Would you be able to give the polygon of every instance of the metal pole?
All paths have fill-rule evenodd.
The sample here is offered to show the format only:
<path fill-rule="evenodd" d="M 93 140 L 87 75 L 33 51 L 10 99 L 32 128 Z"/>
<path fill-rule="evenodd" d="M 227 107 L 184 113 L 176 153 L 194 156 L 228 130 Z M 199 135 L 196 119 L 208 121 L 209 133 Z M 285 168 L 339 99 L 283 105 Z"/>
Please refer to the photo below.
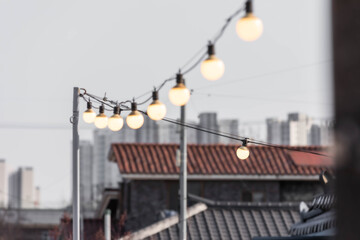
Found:
<path fill-rule="evenodd" d="M 105 213 L 104 229 L 105 233 L 105 240 L 111 240 L 111 220 L 110 222 L 111 218 L 111 210 L 109 209 L 107 209 Z"/>
<path fill-rule="evenodd" d="M 78 132 L 79 112 L 78 108 L 79 96 L 79 88 L 74 86 L 73 97 L 73 114 L 72 119 L 73 129 L 73 142 L 72 140 L 73 146 L 72 150 L 73 170 L 73 180 L 72 178 L 73 186 L 73 192 L 72 196 L 73 206 L 72 205 L 73 213 L 73 240 L 80 240 L 80 207 L 79 202 L 80 204 L 79 197 L 79 136 Z"/>
<path fill-rule="evenodd" d="M 179 239 L 181 240 L 185 240 L 187 236 L 187 230 L 186 221 L 187 213 L 186 215 L 187 203 L 187 152 L 186 133 L 184 125 L 185 123 L 185 105 L 181 107 L 181 116 L 180 123 L 181 121 L 180 136 L 180 155 L 181 159 L 180 168 L 180 216 L 179 220 L 180 226 L 180 231 L 179 235 L 180 235 Z"/>

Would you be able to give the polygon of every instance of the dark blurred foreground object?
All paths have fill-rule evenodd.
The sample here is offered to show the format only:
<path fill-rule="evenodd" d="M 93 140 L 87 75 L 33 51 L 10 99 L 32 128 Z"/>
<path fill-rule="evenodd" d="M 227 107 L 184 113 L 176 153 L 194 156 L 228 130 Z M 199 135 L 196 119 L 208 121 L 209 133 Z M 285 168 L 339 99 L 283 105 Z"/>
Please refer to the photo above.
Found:
<path fill-rule="evenodd" d="M 360 211 L 360 117 L 360 13 L 360 0 L 333 0 L 332 10 L 333 26 L 333 45 L 334 67 L 335 124 L 336 149 L 336 160 L 337 170 L 336 175 L 337 211 L 337 239 L 345 240 L 360 239 L 360 233 L 359 221 Z"/>

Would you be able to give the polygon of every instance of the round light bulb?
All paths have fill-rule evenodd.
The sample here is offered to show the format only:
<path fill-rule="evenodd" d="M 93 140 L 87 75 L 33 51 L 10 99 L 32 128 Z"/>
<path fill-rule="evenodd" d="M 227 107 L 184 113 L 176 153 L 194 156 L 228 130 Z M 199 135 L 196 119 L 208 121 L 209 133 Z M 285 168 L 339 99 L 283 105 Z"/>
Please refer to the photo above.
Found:
<path fill-rule="evenodd" d="M 208 80 L 213 81 L 217 80 L 223 76 L 225 70 L 225 66 L 222 60 L 217 58 L 215 55 L 210 55 L 209 58 L 208 58 L 202 62 L 201 67 L 201 72 L 204 78 Z"/>
<path fill-rule="evenodd" d="M 109 118 L 108 123 L 108 128 L 113 131 L 118 131 L 123 127 L 123 123 L 124 123 L 123 119 L 119 114 L 115 114 Z"/>
<path fill-rule="evenodd" d="M 126 121 L 126 122 L 129 127 L 133 129 L 138 129 L 142 126 L 144 122 L 144 118 L 142 114 L 138 111 L 136 110 L 134 110 L 127 116 Z"/>
<path fill-rule="evenodd" d="M 83 114 L 83 120 L 87 123 L 93 123 L 95 121 L 96 115 L 95 111 L 91 109 L 87 109 Z"/>
<path fill-rule="evenodd" d="M 106 128 L 108 121 L 108 117 L 103 113 L 101 113 L 97 115 L 95 119 L 95 126 L 100 129 Z"/>
<path fill-rule="evenodd" d="M 242 146 L 238 148 L 236 152 L 237 157 L 242 160 L 244 160 L 248 158 L 250 154 L 249 150 L 246 146 Z"/>
<path fill-rule="evenodd" d="M 160 120 L 164 118 L 166 114 L 166 106 L 158 100 L 155 100 L 148 106 L 147 113 L 150 119 L 155 120 Z"/>
<path fill-rule="evenodd" d="M 169 91 L 169 98 L 172 104 L 173 104 L 177 106 L 182 106 L 186 104 L 189 101 L 190 97 L 190 92 L 183 83 L 179 83 Z"/>
<path fill-rule="evenodd" d="M 236 30 L 239 37 L 245 41 L 254 41 L 258 39 L 262 34 L 263 30 L 263 25 L 262 20 L 258 18 L 254 15 L 251 13 L 247 13 L 246 16 L 240 19 L 239 20 L 236 25 Z"/>

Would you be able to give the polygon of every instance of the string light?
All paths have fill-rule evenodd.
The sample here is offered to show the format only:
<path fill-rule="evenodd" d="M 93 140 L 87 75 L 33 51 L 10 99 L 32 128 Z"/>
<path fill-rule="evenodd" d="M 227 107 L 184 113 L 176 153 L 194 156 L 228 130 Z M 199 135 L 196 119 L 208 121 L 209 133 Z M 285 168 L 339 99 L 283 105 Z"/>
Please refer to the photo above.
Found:
<path fill-rule="evenodd" d="M 108 122 L 108 118 L 104 113 L 104 105 L 101 105 L 99 108 L 99 114 L 96 116 L 95 121 L 95 126 L 100 129 L 106 128 Z"/>
<path fill-rule="evenodd" d="M 137 110 L 137 104 L 134 102 L 132 102 L 131 105 L 131 113 L 127 116 L 126 121 L 128 126 L 133 129 L 137 129 L 141 128 L 144 122 L 144 118 L 142 114 Z"/>
<path fill-rule="evenodd" d="M 239 37 L 245 41 L 249 41 L 249 42 L 257 40 L 262 34 L 263 30 L 263 25 L 262 21 L 253 14 L 253 9 L 252 0 L 247 0 L 245 8 L 246 8 L 246 15 L 237 22 L 236 26 L 236 30 Z"/>
<path fill-rule="evenodd" d="M 87 123 L 93 123 L 95 121 L 96 115 L 95 111 L 92 108 L 92 104 L 89 100 L 89 102 L 87 102 L 87 109 L 83 114 L 83 120 Z"/>
<path fill-rule="evenodd" d="M 121 110 L 119 106 L 115 106 L 114 109 L 114 114 L 109 118 L 108 123 L 108 128 L 113 131 L 119 131 L 123 126 L 124 122 L 122 117 L 120 116 Z"/>
<path fill-rule="evenodd" d="M 169 92 L 169 98 L 171 102 L 172 103 L 177 106 L 183 106 L 189 101 L 190 97 L 190 93 L 189 89 L 186 88 L 184 80 L 181 73 L 178 73 L 176 76 L 176 84 Z"/>
<path fill-rule="evenodd" d="M 201 67 L 201 72 L 204 78 L 210 81 L 214 81 L 217 80 L 223 76 L 225 70 L 225 66 L 222 60 L 217 58 L 215 55 L 215 50 L 214 45 L 210 42 L 209 41 L 208 50 L 208 58 L 202 62 Z"/>
<path fill-rule="evenodd" d="M 166 107 L 163 103 L 159 101 L 158 91 L 154 90 L 152 95 L 153 101 L 148 107 L 147 110 L 147 114 L 151 120 L 160 120 L 164 118 L 166 114 Z"/>
<path fill-rule="evenodd" d="M 250 152 L 248 148 L 246 147 L 248 142 L 248 140 L 246 137 L 244 141 L 243 139 L 243 145 L 238 148 L 236 152 L 237 157 L 242 160 L 244 160 L 248 158 L 250 154 Z"/>
<path fill-rule="evenodd" d="M 181 123 L 177 120 L 169 118 L 164 117 L 162 120 L 170 123 L 183 126 L 192 129 L 199 131 L 205 132 L 211 134 L 242 142 L 244 147 L 248 143 L 252 143 L 258 145 L 264 146 L 291 151 L 301 152 L 309 154 L 331 158 L 332 156 L 318 152 L 314 151 L 300 149 L 295 147 L 285 146 L 268 143 L 261 141 L 240 136 L 227 133 L 221 132 L 217 130 L 209 129 L 201 127 L 195 124 L 185 123 Z M 96 101 L 109 106 L 114 105 L 119 106 L 120 104 L 122 107 L 125 102 L 122 102 L 118 105 L 118 101 L 115 101 L 98 97 L 92 94 L 87 93 L 85 89 L 83 89 L 85 92 L 79 95 L 85 99 L 84 96 L 88 96 Z M 130 102 L 129 100 L 126 102 Z M 124 107 L 127 108 L 129 107 Z"/>

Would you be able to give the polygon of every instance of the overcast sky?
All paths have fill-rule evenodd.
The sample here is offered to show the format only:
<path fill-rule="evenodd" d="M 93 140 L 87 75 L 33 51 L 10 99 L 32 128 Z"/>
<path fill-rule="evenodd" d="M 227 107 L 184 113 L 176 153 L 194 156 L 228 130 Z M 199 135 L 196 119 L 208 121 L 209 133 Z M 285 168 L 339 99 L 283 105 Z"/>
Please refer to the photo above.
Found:
<path fill-rule="evenodd" d="M 143 1 L 136 0 L 130 1 L 93 1 L 1 0 L 0 5 L 0 99 L 0 158 L 4 158 L 11 167 L 33 166 L 35 171 L 35 183 L 40 186 L 43 206 L 58 206 L 70 199 L 71 125 L 68 120 L 72 113 L 72 95 L 74 86 L 86 88 L 89 92 L 99 95 L 106 93 L 112 99 L 125 100 L 142 94 L 172 75 L 217 32 L 224 22 L 244 1 L 225 1 L 191 0 L 173 1 L 165 0 Z M 264 21 L 264 33 L 260 39 L 252 43 L 245 42 L 239 39 L 235 31 L 234 20 L 216 46 L 217 56 L 225 62 L 225 73 L 222 79 L 215 82 L 209 82 L 201 77 L 199 67 L 186 76 L 187 85 L 195 91 L 188 105 L 188 118 L 195 120 L 199 112 L 216 111 L 219 118 L 237 118 L 240 122 L 261 121 L 268 117 L 277 117 L 285 119 L 288 112 L 300 111 L 314 118 L 332 118 L 332 72 L 330 0 L 255 0 L 254 6 L 255 14 Z M 172 82 L 160 92 L 160 98 L 168 107 L 168 117 L 177 118 L 180 110 L 170 104 L 166 96 Z M 80 139 L 92 139 L 92 127 L 80 122 Z M 85 105 L 82 101 L 80 111 L 85 111 Z"/>

